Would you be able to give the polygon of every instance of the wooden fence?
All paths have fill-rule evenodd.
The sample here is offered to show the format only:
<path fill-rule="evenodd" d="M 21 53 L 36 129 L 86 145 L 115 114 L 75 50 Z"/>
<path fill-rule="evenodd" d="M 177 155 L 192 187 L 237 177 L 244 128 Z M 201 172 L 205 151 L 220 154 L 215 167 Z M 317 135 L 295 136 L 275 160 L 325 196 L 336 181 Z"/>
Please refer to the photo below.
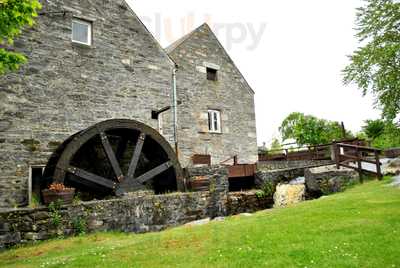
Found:
<path fill-rule="evenodd" d="M 339 144 L 334 144 L 335 160 L 337 168 L 344 167 L 353 169 L 358 171 L 360 175 L 360 180 L 362 183 L 363 179 L 362 173 L 367 173 L 374 174 L 378 179 L 382 179 L 382 173 L 381 168 L 380 155 L 382 152 L 380 149 L 362 146 L 360 146 L 342 143 L 337 143 Z"/>
<path fill-rule="evenodd" d="M 259 161 L 283 161 L 306 160 L 328 160 L 332 159 L 332 148 L 335 143 L 330 143 L 328 144 L 324 144 L 312 146 L 304 146 L 292 148 L 273 150 L 268 151 L 268 152 L 263 154 L 259 154 Z M 358 139 L 353 139 L 349 140 L 344 140 L 339 142 L 342 143 L 357 145 L 365 145 L 365 142 Z"/>

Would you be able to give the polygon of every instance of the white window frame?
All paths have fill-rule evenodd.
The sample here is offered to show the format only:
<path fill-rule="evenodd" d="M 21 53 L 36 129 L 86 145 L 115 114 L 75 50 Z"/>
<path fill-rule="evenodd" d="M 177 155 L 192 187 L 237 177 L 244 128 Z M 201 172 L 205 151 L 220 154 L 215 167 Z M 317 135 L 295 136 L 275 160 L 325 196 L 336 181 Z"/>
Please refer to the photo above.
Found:
<path fill-rule="evenodd" d="M 76 18 L 74 18 L 72 19 L 71 30 L 71 39 L 73 43 L 75 43 L 90 46 L 92 45 L 92 22 Z M 88 26 L 88 34 L 87 43 L 76 40 L 74 40 L 73 35 L 73 24 L 76 23 Z"/>
<path fill-rule="evenodd" d="M 212 133 L 222 133 L 221 122 L 221 111 L 217 110 L 208 110 L 208 124 L 209 132 Z M 217 123 L 216 126 L 215 128 L 215 123 Z"/>

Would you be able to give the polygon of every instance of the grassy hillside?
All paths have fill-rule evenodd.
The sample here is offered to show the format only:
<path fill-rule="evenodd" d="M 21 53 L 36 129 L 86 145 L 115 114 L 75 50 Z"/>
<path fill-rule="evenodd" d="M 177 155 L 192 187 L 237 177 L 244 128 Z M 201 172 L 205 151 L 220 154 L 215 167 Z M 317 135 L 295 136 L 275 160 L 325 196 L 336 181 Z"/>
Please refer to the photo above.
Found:
<path fill-rule="evenodd" d="M 58 240 L 12 250 L 0 254 L 0 266 L 9 267 L 263 267 L 400 267 L 400 190 L 386 186 L 387 180 L 383 182 L 369 182 L 343 193 L 304 203 L 289 208 L 264 211 L 250 217 L 242 216 L 229 217 L 225 222 L 214 222 L 203 226 L 175 228 L 164 232 L 139 235 L 115 233 L 97 234 L 62 240 Z"/>

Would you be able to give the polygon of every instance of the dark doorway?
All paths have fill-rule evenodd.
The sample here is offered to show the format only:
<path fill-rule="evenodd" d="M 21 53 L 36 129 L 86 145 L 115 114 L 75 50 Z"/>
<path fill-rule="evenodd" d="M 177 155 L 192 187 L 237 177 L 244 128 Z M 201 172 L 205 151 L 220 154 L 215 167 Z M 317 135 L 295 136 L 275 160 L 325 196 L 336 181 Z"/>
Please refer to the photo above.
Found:
<path fill-rule="evenodd" d="M 46 181 L 45 181 L 43 176 L 44 166 L 35 166 L 37 167 L 32 166 L 30 171 L 31 179 L 31 192 L 30 203 L 42 203 L 41 192 L 42 189 L 46 188 Z"/>
<path fill-rule="evenodd" d="M 252 177 L 241 177 L 229 178 L 229 191 L 233 192 L 247 190 L 253 189 L 255 185 L 255 181 L 254 176 L 250 176 Z"/>

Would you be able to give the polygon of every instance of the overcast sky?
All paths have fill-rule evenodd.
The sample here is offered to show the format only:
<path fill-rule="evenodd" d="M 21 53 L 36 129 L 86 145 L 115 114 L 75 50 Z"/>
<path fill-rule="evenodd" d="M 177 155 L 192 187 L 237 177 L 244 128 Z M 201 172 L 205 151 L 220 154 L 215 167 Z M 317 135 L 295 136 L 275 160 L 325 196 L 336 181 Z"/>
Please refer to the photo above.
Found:
<path fill-rule="evenodd" d="M 347 56 L 357 47 L 357 41 L 354 36 L 355 9 L 363 4 L 361 0 L 285 0 L 243 1 L 221 0 L 186 1 L 176 0 L 160 1 L 128 0 L 134 10 L 148 28 L 164 47 L 206 21 L 214 31 L 256 93 L 255 97 L 258 139 L 258 143 L 270 143 L 272 138 L 279 135 L 278 128 L 283 119 L 291 112 L 297 111 L 336 121 L 344 121 L 345 127 L 358 132 L 364 120 L 379 117 L 379 111 L 374 109 L 372 96 L 363 97 L 356 86 L 343 86 L 341 72 L 348 62 Z"/>

